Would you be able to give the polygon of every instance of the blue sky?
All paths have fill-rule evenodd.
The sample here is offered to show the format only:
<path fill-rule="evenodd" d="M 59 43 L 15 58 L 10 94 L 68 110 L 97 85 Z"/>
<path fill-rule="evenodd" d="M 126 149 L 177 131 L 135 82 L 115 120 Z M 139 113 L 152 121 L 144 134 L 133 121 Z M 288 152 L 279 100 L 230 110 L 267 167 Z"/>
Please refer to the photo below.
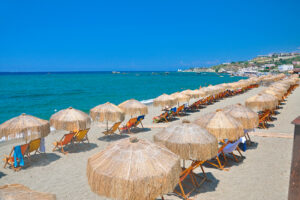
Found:
<path fill-rule="evenodd" d="M 243 1 L 239 0 L 233 1 L 202 1 L 198 0 L 182 1 L 169 0 L 135 1 L 90 1 L 32 0 L 26 1 L 0 0 L 0 71 L 16 72 L 21 71 L 94 71 L 117 70 L 173 70 L 197 66 L 208 66 L 224 62 L 250 59 L 256 55 L 274 52 L 296 51 L 300 46 L 300 0 L 270 1 L 263 1 L 259 0 Z"/>

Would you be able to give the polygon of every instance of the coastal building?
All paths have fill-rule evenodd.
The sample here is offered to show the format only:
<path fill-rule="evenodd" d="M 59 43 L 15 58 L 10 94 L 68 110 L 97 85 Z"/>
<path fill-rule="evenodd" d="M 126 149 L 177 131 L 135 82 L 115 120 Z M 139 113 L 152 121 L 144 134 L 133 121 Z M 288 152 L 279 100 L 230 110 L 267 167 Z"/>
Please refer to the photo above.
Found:
<path fill-rule="evenodd" d="M 261 68 L 268 69 L 276 66 L 274 65 L 276 64 L 265 64 L 261 66 L 263 67 Z"/>
<path fill-rule="evenodd" d="M 280 72 L 293 70 L 294 68 L 294 66 L 292 65 L 286 64 L 284 65 L 280 65 L 279 64 L 278 69 Z"/>
<path fill-rule="evenodd" d="M 300 61 L 293 61 L 292 64 L 295 65 L 300 66 Z"/>

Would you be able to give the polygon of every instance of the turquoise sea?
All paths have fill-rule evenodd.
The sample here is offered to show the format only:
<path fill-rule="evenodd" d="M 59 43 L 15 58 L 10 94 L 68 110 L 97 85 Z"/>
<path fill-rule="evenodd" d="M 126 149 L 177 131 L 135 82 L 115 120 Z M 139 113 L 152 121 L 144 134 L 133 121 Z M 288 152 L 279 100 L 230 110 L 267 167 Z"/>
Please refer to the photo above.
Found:
<path fill-rule="evenodd" d="M 113 74 L 110 72 L 73 72 L 71 73 L 0 73 L 0 124 L 5 121 L 22 113 L 30 114 L 45 119 L 49 119 L 54 112 L 71 106 L 77 109 L 87 112 L 93 107 L 108 101 L 112 103 L 117 104 L 132 98 L 148 103 L 154 98 L 164 93 L 168 94 L 187 89 L 196 89 L 202 86 L 214 85 L 217 84 L 237 81 L 245 78 L 241 77 L 231 77 L 225 74 L 219 75 L 215 73 L 193 73 L 171 72 L 167 74 L 164 72 L 126 72 L 119 74 Z"/>

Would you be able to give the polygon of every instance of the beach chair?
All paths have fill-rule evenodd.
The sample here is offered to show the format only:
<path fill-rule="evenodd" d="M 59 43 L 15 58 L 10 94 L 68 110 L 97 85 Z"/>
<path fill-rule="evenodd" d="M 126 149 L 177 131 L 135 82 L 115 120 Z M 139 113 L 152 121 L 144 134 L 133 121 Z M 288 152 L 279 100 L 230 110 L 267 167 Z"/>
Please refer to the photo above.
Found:
<path fill-rule="evenodd" d="M 136 123 L 135 123 L 134 127 L 137 127 L 140 123 L 143 129 L 144 128 L 142 122 L 143 118 L 144 120 L 145 115 L 140 115 L 142 116 L 138 116 L 137 119 Z"/>
<path fill-rule="evenodd" d="M 244 137 L 239 138 L 237 141 L 236 141 L 232 143 L 227 143 L 227 145 L 223 148 L 222 152 L 226 163 L 227 161 L 227 160 L 226 154 L 229 154 L 233 156 L 235 161 L 238 162 L 238 160 L 236 156 L 233 152 L 233 151 L 237 150 L 241 157 L 243 157 L 243 156 L 238 146 L 240 143 L 244 143 L 246 142 L 246 138 Z"/>
<path fill-rule="evenodd" d="M 39 138 L 37 139 L 31 140 L 28 145 L 28 149 L 26 153 L 26 155 L 30 161 L 31 152 L 32 153 L 33 151 L 35 155 L 37 152 L 40 153 L 39 149 L 40 147 L 41 142 L 41 138 Z"/>
<path fill-rule="evenodd" d="M 76 142 L 78 143 L 82 142 L 83 144 L 85 140 L 86 141 L 89 143 L 88 135 L 87 134 L 89 130 L 89 128 L 87 129 L 81 130 L 76 133 L 75 133 L 73 142 L 76 143 Z"/>
<path fill-rule="evenodd" d="M 153 122 L 155 123 L 164 122 L 168 122 L 168 118 L 169 116 L 168 112 L 164 112 L 166 113 L 163 113 L 159 116 L 153 118 Z"/>
<path fill-rule="evenodd" d="M 54 145 L 53 151 L 55 151 L 57 148 L 61 148 L 61 152 L 65 154 L 69 153 L 64 151 L 64 147 L 69 144 L 72 143 L 73 138 L 75 134 L 75 132 L 71 132 L 69 133 L 64 135 L 60 140 L 53 143 Z"/>
<path fill-rule="evenodd" d="M 174 190 L 175 193 L 181 196 L 185 199 L 188 199 L 191 193 L 205 182 L 207 179 L 206 173 L 205 173 L 202 165 L 207 161 L 192 161 L 191 165 L 187 168 L 183 168 L 179 178 L 179 183 L 178 183 L 180 191 Z M 192 171 L 194 170 L 199 167 L 200 167 L 203 173 L 203 177 L 196 174 Z M 184 186 L 183 181 L 189 177 L 193 187 L 187 186 L 189 185 L 185 185 Z M 200 184 L 197 181 L 196 176 L 203 178 Z M 187 192 L 184 190 L 189 188 L 189 192 Z M 185 189 L 184 188 L 185 186 Z"/>
<path fill-rule="evenodd" d="M 126 125 L 121 128 L 122 131 L 126 131 L 126 130 L 130 133 L 131 133 L 130 130 L 133 126 L 134 128 L 135 123 L 136 125 L 137 119 L 138 118 L 131 118 L 126 124 Z"/>
<path fill-rule="evenodd" d="M 15 160 L 15 148 L 17 148 L 17 146 L 14 146 L 11 151 L 9 155 L 5 155 L 5 158 L 3 159 L 4 163 L 4 167 L 5 169 L 7 165 L 8 165 L 14 169 L 16 171 L 20 170 L 22 163 L 21 165 L 21 160 L 17 158 Z M 24 145 L 20 145 L 21 153 L 24 159 L 24 156 L 28 148 L 28 144 L 22 144 Z M 14 162 L 20 162 L 20 167 L 14 167 L 17 166 L 17 163 Z"/>
<path fill-rule="evenodd" d="M 261 113 L 263 114 L 259 115 L 259 123 L 258 128 L 261 128 L 266 129 L 267 127 L 267 123 L 269 115 L 269 113 Z"/>
<path fill-rule="evenodd" d="M 180 105 L 182 106 L 179 106 L 174 114 L 171 115 L 175 116 L 180 116 L 180 112 L 182 112 L 184 108 L 184 105 Z"/>
<path fill-rule="evenodd" d="M 121 122 L 116 122 L 110 129 L 103 132 L 105 135 L 109 135 L 115 133 L 118 129 L 120 133 L 119 125 L 120 127 Z"/>

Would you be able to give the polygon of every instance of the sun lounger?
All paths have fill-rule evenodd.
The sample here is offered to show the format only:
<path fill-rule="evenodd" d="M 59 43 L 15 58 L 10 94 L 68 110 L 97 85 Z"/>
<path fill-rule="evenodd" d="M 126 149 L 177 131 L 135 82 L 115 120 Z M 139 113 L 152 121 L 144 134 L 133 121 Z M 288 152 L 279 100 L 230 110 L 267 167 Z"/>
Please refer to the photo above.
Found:
<path fill-rule="evenodd" d="M 116 122 L 110 129 L 103 132 L 105 135 L 109 135 L 115 133 L 118 129 L 120 133 L 119 125 L 120 127 L 121 122 Z"/>
<path fill-rule="evenodd" d="M 23 167 L 24 163 L 24 160 L 22 163 L 22 159 L 24 159 L 24 158 L 24 156 L 28 148 L 28 144 L 22 144 L 24 145 L 19 145 L 21 151 L 21 155 L 23 158 L 19 159 L 18 157 L 15 157 L 15 150 L 18 146 L 13 147 L 9 155 L 5 155 L 5 158 L 3 159 L 5 163 L 4 166 L 5 169 L 7 165 L 11 166 L 15 171 L 18 171 L 22 165 Z M 20 166 L 20 167 L 17 167 L 19 162 Z"/>
<path fill-rule="evenodd" d="M 87 141 L 89 143 L 88 135 L 87 134 L 89 130 L 90 129 L 84 129 L 86 130 L 81 130 L 77 132 L 74 136 L 74 143 L 77 143 L 75 142 L 80 143 L 80 142 L 84 143 L 84 141 Z"/>
<path fill-rule="evenodd" d="M 66 134 L 60 139 L 61 140 L 53 143 L 55 147 L 53 149 L 54 152 L 57 148 L 61 148 L 61 152 L 65 154 L 68 153 L 64 151 L 64 147 L 72 142 L 73 138 L 75 134 L 75 132 L 71 132 L 71 133 Z"/>
<path fill-rule="evenodd" d="M 180 116 L 180 114 L 183 110 L 184 109 L 184 105 L 182 105 L 178 107 L 175 113 L 172 113 L 173 116 Z"/>
<path fill-rule="evenodd" d="M 135 123 L 136 125 L 137 119 L 138 118 L 131 118 L 126 124 L 126 125 L 121 128 L 122 131 L 126 131 L 126 130 L 130 133 L 131 133 L 130 130 L 133 126 L 134 128 Z"/>
<path fill-rule="evenodd" d="M 238 160 L 233 152 L 233 151 L 237 150 L 239 153 L 241 157 L 243 157 L 240 150 L 239 149 L 238 145 L 241 143 L 245 143 L 246 142 L 246 138 L 244 137 L 242 137 L 240 138 L 236 141 L 232 143 L 227 143 L 227 144 L 223 149 L 222 151 L 225 161 L 227 161 L 226 158 L 226 154 L 231 154 L 234 158 L 235 161 L 238 162 Z"/>
<path fill-rule="evenodd" d="M 164 113 L 159 116 L 153 118 L 153 122 L 155 123 L 164 122 L 168 122 L 168 118 L 169 116 L 168 112 L 166 112 Z"/>
<path fill-rule="evenodd" d="M 267 127 L 267 121 L 269 121 L 270 113 L 268 112 L 263 112 L 265 113 L 261 113 L 259 116 L 259 123 L 258 128 L 262 128 L 266 129 Z"/>
<path fill-rule="evenodd" d="M 28 158 L 29 160 L 32 152 L 34 152 L 35 155 L 37 152 L 40 153 L 39 148 L 40 148 L 41 138 L 39 138 L 37 139 L 31 140 L 29 143 L 27 152 L 26 153 L 26 154 Z"/>
<path fill-rule="evenodd" d="M 137 119 L 136 123 L 135 123 L 134 127 L 137 127 L 140 123 L 143 129 L 144 128 L 142 122 L 143 118 L 144 120 L 145 115 L 140 115 L 142 116 L 138 116 Z"/>

